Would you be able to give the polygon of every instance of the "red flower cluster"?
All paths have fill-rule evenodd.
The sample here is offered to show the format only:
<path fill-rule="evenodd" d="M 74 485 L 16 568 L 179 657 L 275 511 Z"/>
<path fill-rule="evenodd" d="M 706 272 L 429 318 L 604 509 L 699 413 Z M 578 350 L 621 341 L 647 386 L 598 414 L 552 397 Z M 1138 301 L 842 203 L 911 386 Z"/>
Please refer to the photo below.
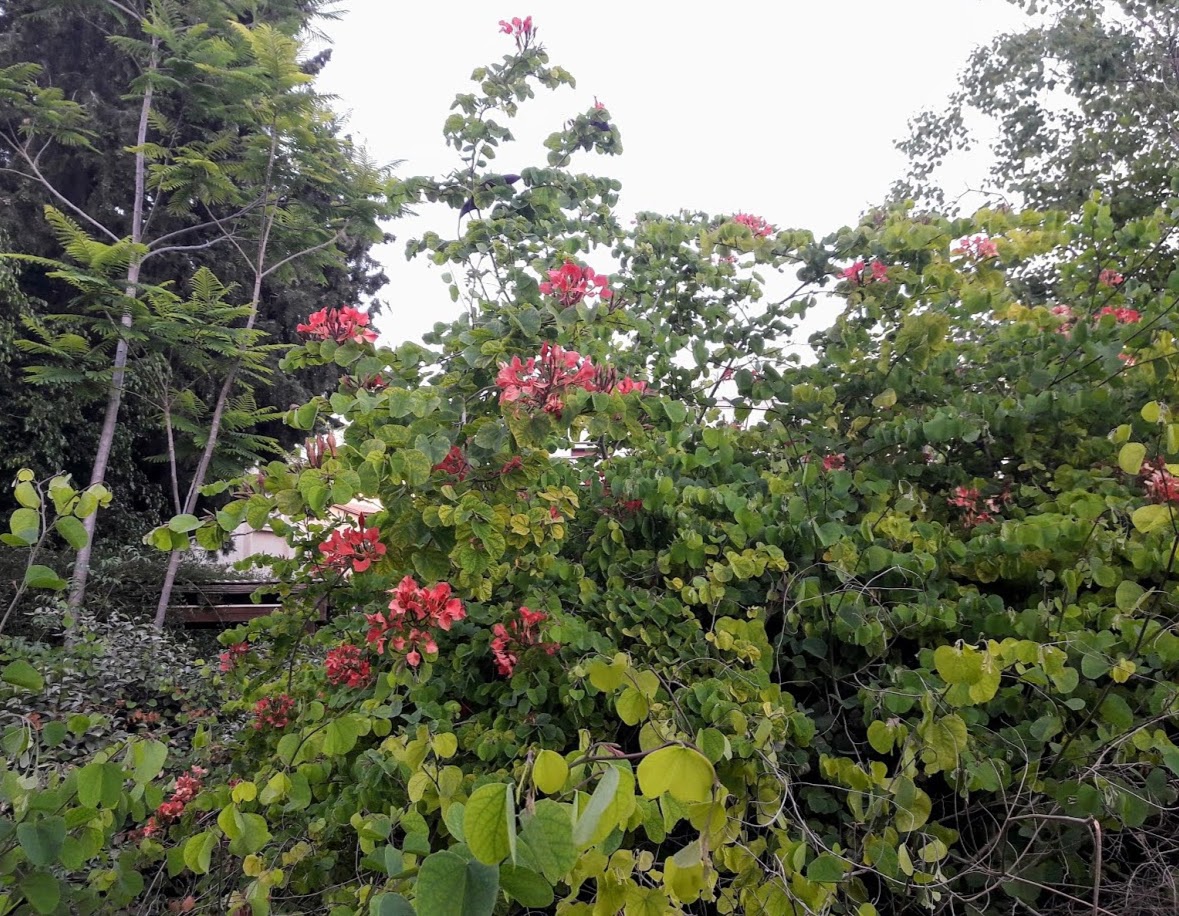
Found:
<path fill-rule="evenodd" d="M 201 778 L 208 774 L 205 769 L 195 765 L 190 768 L 189 772 L 178 777 L 169 800 L 161 803 L 153 816 L 148 819 L 142 830 L 142 835 L 147 838 L 158 832 L 162 822 L 175 820 L 181 817 L 187 804 L 198 794 L 202 787 Z"/>
<path fill-rule="evenodd" d="M 997 257 L 999 252 L 996 243 L 992 240 L 984 236 L 979 235 L 961 239 L 951 253 L 966 255 L 975 260 Z"/>
<path fill-rule="evenodd" d="M 514 456 L 502 466 L 499 472 L 500 476 L 505 476 L 513 472 L 522 468 L 522 459 L 518 456 Z"/>
<path fill-rule="evenodd" d="M 608 279 L 605 275 L 597 274 L 590 268 L 580 266 L 567 260 L 560 268 L 548 271 L 549 281 L 539 284 L 540 291 L 555 298 L 565 309 L 581 303 L 587 296 L 598 295 L 603 301 L 612 298 L 613 292 L 608 285 Z"/>
<path fill-rule="evenodd" d="M 243 641 L 229 646 L 226 650 L 220 653 L 219 658 L 219 668 L 222 673 L 228 672 L 234 669 L 238 661 L 242 658 L 249 652 L 250 648 L 248 641 Z"/>
<path fill-rule="evenodd" d="M 588 391 L 596 390 L 595 381 L 596 368 L 591 361 L 577 353 L 546 342 L 542 346 L 539 358 L 531 357 L 525 362 L 514 356 L 509 364 L 501 364 L 495 383 L 501 390 L 500 404 L 517 402 L 530 406 L 539 406 L 549 413 L 559 414 L 564 406 L 562 395 L 566 389 L 581 388 Z"/>
<path fill-rule="evenodd" d="M 498 673 L 503 676 L 511 676 L 518 661 L 520 653 L 526 648 L 532 646 L 540 646 L 547 654 L 552 655 L 560 648 L 558 643 L 542 643 L 539 625 L 549 617 L 543 612 L 535 612 L 523 606 L 519 609 L 518 618 L 510 619 L 507 624 L 497 623 L 492 628 L 493 637 L 490 643 Z"/>
<path fill-rule="evenodd" d="M 460 447 L 455 444 L 449 451 L 443 460 L 433 467 L 433 471 L 439 471 L 455 477 L 462 482 L 468 476 L 471 467 Z"/>
<path fill-rule="evenodd" d="M 377 338 L 377 333 L 368 327 L 370 319 L 368 314 L 351 307 L 343 307 L 339 309 L 325 308 L 309 316 L 307 324 L 297 325 L 297 332 L 309 339 L 333 340 L 341 344 L 353 341 L 358 342 L 374 342 Z"/>
<path fill-rule="evenodd" d="M 878 260 L 873 260 L 868 267 L 870 271 L 870 277 L 865 277 L 865 261 L 858 260 L 841 272 L 840 277 L 861 286 L 868 282 L 888 282 L 886 265 Z"/>
<path fill-rule="evenodd" d="M 593 110 L 604 110 L 606 106 L 598 100 L 598 99 L 595 95 L 594 99 Z"/>
<path fill-rule="evenodd" d="M 254 708 L 255 720 L 252 727 L 256 730 L 261 730 L 267 726 L 278 729 L 284 728 L 290 723 L 290 719 L 295 707 L 295 700 L 284 692 L 275 697 L 264 697 L 256 702 Z"/>
<path fill-rule="evenodd" d="M 775 231 L 775 227 L 765 221 L 762 217 L 741 212 L 736 214 L 732 217 L 732 221 L 749 228 L 755 237 L 764 238 L 769 237 Z"/>
<path fill-rule="evenodd" d="M 1122 274 L 1115 270 L 1106 268 L 1100 271 L 1098 280 L 1101 285 L 1112 288 L 1119 286 L 1124 282 L 1124 278 Z"/>
<path fill-rule="evenodd" d="M 1098 314 L 1098 319 L 1105 316 L 1109 315 L 1113 316 L 1118 324 L 1136 323 L 1140 321 L 1141 317 L 1140 313 L 1135 309 L 1120 307 L 1104 306 Z"/>
<path fill-rule="evenodd" d="M 511 20 L 499 20 L 500 31 L 504 34 L 515 36 L 517 47 L 521 50 L 528 45 L 536 33 L 531 15 L 522 19 L 514 16 Z"/>
<path fill-rule="evenodd" d="M 378 613 L 365 615 L 370 627 L 365 640 L 380 654 L 384 654 L 386 645 L 399 652 L 408 649 L 406 660 L 411 667 L 417 667 L 421 661 L 421 648 L 428 654 L 436 654 L 438 648 L 430 629 L 450 630 L 453 623 L 464 619 L 466 614 L 460 599 L 452 597 L 450 584 L 443 582 L 429 588 L 420 587 L 412 577 L 406 576 L 391 593 L 393 597 L 387 614 Z"/>
<path fill-rule="evenodd" d="M 825 455 L 822 460 L 822 464 L 823 470 L 828 472 L 836 470 L 844 470 L 846 462 L 846 455 L 842 453 Z"/>
<path fill-rule="evenodd" d="M 984 500 L 979 490 L 973 487 L 959 486 L 954 489 L 952 496 L 947 499 L 948 504 L 962 509 L 962 520 L 965 527 L 969 529 L 981 524 L 993 521 L 995 515 L 1001 511 L 1004 503 L 1008 502 L 1010 498 L 1009 494 L 1005 493 L 997 497 L 991 497 Z"/>
<path fill-rule="evenodd" d="M 1169 503 L 1179 505 L 1179 477 L 1171 473 L 1167 468 L 1164 460 L 1160 458 L 1144 463 L 1141 473 L 1147 497 L 1152 503 L 1165 504 Z"/>
<path fill-rule="evenodd" d="M 645 382 L 632 380 L 630 377 L 624 377 L 621 381 L 617 382 L 613 388 L 614 392 L 621 394 L 637 393 L 642 394 L 646 393 L 647 386 Z"/>
<path fill-rule="evenodd" d="M 335 529 L 326 542 L 320 544 L 318 549 L 325 559 L 327 567 L 343 570 L 350 566 L 357 573 L 366 571 L 373 561 L 386 553 L 386 547 L 380 540 L 379 527 L 363 528 L 363 515 L 360 521 L 361 528 Z"/>
<path fill-rule="evenodd" d="M 328 682 L 336 686 L 343 685 L 352 688 L 360 687 L 367 683 L 371 673 L 370 663 L 362 657 L 360 647 L 350 644 L 343 644 L 330 650 L 325 658 L 325 669 Z"/>

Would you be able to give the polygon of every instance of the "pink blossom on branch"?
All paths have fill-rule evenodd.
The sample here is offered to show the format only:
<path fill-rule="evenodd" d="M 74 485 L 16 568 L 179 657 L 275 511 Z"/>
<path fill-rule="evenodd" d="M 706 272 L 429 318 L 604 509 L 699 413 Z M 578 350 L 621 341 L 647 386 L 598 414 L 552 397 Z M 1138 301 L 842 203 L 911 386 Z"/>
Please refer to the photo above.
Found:
<path fill-rule="evenodd" d="M 279 729 L 285 728 L 289 723 L 295 707 L 295 699 L 284 693 L 274 697 L 265 697 L 256 702 L 254 707 L 255 719 L 252 727 L 256 730 L 261 730 L 267 727 Z"/>
<path fill-rule="evenodd" d="M 542 642 L 539 624 L 549 618 L 547 614 L 521 606 L 517 616 L 506 623 L 496 623 L 492 629 L 492 639 L 490 645 L 498 673 L 506 677 L 511 676 L 523 650 L 532 646 L 540 646 L 548 655 L 553 655 L 560 647 L 558 643 Z"/>
<path fill-rule="evenodd" d="M 365 640 L 379 654 L 385 654 L 386 649 L 405 653 L 406 662 L 413 668 L 421 663 L 423 651 L 431 656 L 439 651 L 432 630 L 449 631 L 454 623 L 464 619 L 466 615 L 461 600 L 451 594 L 450 584 L 443 582 L 429 588 L 421 587 L 411 576 L 406 576 L 393 591 L 388 612 L 365 615 L 370 626 Z"/>
<path fill-rule="evenodd" d="M 766 238 L 774 233 L 775 227 L 767 223 L 765 219 L 759 216 L 742 212 L 736 214 L 732 217 L 732 221 L 749 229 L 755 237 Z"/>
<path fill-rule="evenodd" d="M 371 672 L 370 662 L 362 658 L 360 646 L 343 644 L 328 651 L 325 661 L 325 671 L 328 682 L 337 686 L 342 685 L 353 688 L 364 686 L 368 682 Z"/>
<path fill-rule="evenodd" d="M 1142 478 L 1147 497 L 1152 503 L 1161 504 L 1172 504 L 1179 505 L 1179 477 L 1171 473 L 1162 457 L 1145 462 L 1140 473 Z"/>
<path fill-rule="evenodd" d="M 499 32 L 515 37 L 517 48 L 521 50 L 529 46 L 536 33 L 531 16 L 522 18 L 514 17 L 510 20 L 499 20 Z"/>
<path fill-rule="evenodd" d="M 360 528 L 337 529 L 318 548 L 325 559 L 327 567 L 344 570 L 350 566 L 355 573 L 365 572 L 374 560 L 386 554 L 386 547 L 380 540 L 380 529 L 375 527 L 365 529 L 362 518 Z"/>
<path fill-rule="evenodd" d="M 333 340 L 340 344 L 351 342 L 375 342 L 378 336 L 376 332 L 369 327 L 370 319 L 369 314 L 350 307 L 336 308 L 325 308 L 309 316 L 307 324 L 297 324 L 297 332 L 308 339 Z"/>
<path fill-rule="evenodd" d="M 1100 271 L 1099 278 L 1099 283 L 1104 286 L 1112 288 L 1119 286 L 1124 282 L 1124 278 L 1122 274 L 1115 270 L 1106 268 Z"/>
<path fill-rule="evenodd" d="M 1098 313 L 1098 319 L 1105 316 L 1113 316 L 1118 324 L 1123 324 L 1138 323 L 1142 317 L 1136 309 L 1121 307 L 1104 306 Z"/>
<path fill-rule="evenodd" d="M 539 357 L 531 357 L 524 361 L 515 355 L 509 363 L 501 364 L 495 383 L 500 389 L 500 405 L 516 403 L 526 407 L 537 407 L 558 416 L 564 408 L 563 394 L 568 390 L 579 388 L 591 392 L 597 390 L 596 381 L 597 369 L 592 362 L 575 351 L 568 351 L 557 345 L 545 341 Z"/>
<path fill-rule="evenodd" d="M 613 291 L 608 285 L 608 279 L 605 275 L 597 274 L 588 267 L 580 266 L 573 262 L 567 260 L 560 268 L 548 271 L 549 280 L 538 285 L 542 293 L 553 296 L 563 308 L 568 308 L 578 305 L 589 296 L 598 295 L 602 301 L 613 297 Z"/>
<path fill-rule="evenodd" d="M 248 641 L 245 641 L 229 645 L 226 650 L 220 653 L 219 658 L 219 669 L 222 673 L 226 673 L 234 669 L 239 661 L 249 652 L 250 648 Z"/>
<path fill-rule="evenodd" d="M 824 471 L 828 472 L 845 469 L 846 463 L 846 455 L 842 453 L 825 455 L 822 460 L 822 466 Z"/>
<path fill-rule="evenodd" d="M 471 467 L 464 453 L 460 447 L 456 445 L 451 448 L 445 458 L 432 469 L 455 477 L 461 482 L 468 476 Z"/>
<path fill-rule="evenodd" d="M 840 278 L 862 286 L 868 282 L 888 283 L 887 266 L 880 261 L 875 259 L 868 265 L 861 259 L 856 261 L 840 273 Z M 866 269 L 870 275 L 865 276 Z"/>
<path fill-rule="evenodd" d="M 966 256 L 976 261 L 998 257 L 999 252 L 996 242 L 985 236 L 978 235 L 961 239 L 951 253 Z"/>

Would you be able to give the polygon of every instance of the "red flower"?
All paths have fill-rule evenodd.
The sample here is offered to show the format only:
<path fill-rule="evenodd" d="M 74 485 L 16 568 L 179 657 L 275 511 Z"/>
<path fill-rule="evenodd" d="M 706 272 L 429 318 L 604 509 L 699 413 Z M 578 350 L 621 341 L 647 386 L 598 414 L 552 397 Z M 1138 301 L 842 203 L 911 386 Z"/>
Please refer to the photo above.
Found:
<path fill-rule="evenodd" d="M 361 657 L 361 648 L 355 645 L 343 644 L 329 651 L 325 660 L 325 669 L 328 682 L 336 686 L 343 685 L 351 688 L 362 687 L 367 683 L 371 673 L 370 663 Z"/>
<path fill-rule="evenodd" d="M 370 626 L 365 639 L 380 654 L 384 654 L 387 646 L 399 652 L 409 649 L 405 658 L 411 667 L 417 667 L 422 657 L 419 649 L 424 649 L 427 654 L 436 654 L 438 650 L 431 628 L 449 631 L 454 623 L 465 618 L 466 614 L 460 599 L 452 596 L 450 584 L 443 582 L 428 588 L 420 587 L 412 577 L 406 576 L 391 593 L 392 597 L 388 612 L 365 615 Z"/>
<path fill-rule="evenodd" d="M 829 472 L 835 470 L 842 470 L 845 468 L 846 456 L 842 453 L 830 454 L 823 457 L 822 462 L 823 470 Z"/>
<path fill-rule="evenodd" d="M 207 773 L 202 767 L 193 766 L 188 773 L 177 777 L 171 798 L 161 803 L 157 808 L 154 816 L 148 819 L 142 830 L 142 834 L 145 838 L 158 832 L 162 822 L 178 819 L 183 815 L 186 805 L 195 798 L 202 788 L 201 778 Z"/>
<path fill-rule="evenodd" d="M 343 570 L 350 566 L 357 573 L 366 571 L 373 561 L 386 553 L 386 547 L 380 540 L 380 528 L 361 528 L 336 529 L 318 549 L 325 558 L 327 567 Z"/>
<path fill-rule="evenodd" d="M 862 286 L 867 282 L 880 282 L 887 283 L 887 266 L 878 260 L 874 260 L 868 266 L 871 276 L 865 279 L 866 264 L 862 259 L 856 261 L 840 273 L 841 278 Z"/>
<path fill-rule="evenodd" d="M 568 260 L 560 268 L 548 271 L 549 281 L 540 283 L 539 288 L 542 293 L 553 296 L 565 308 L 575 306 L 580 303 L 588 296 L 597 295 L 603 300 L 611 299 L 613 292 L 608 285 L 608 278 L 604 275 L 596 274 L 591 268 L 580 266 Z"/>
<path fill-rule="evenodd" d="M 764 238 L 768 237 L 774 233 L 775 227 L 767 223 L 762 217 L 741 212 L 736 214 L 732 217 L 732 221 L 748 228 L 755 237 Z"/>
<path fill-rule="evenodd" d="M 370 319 L 368 314 L 351 307 L 343 307 L 339 309 L 325 308 L 309 316 L 307 324 L 297 325 L 297 332 L 309 339 L 333 340 L 341 344 L 349 342 L 374 342 L 377 338 L 377 333 L 368 327 Z"/>
<path fill-rule="evenodd" d="M 1106 316 L 1113 316 L 1118 324 L 1136 323 L 1140 321 L 1140 313 L 1135 309 L 1120 307 L 1105 306 L 1098 312 L 1098 318 Z"/>
<path fill-rule="evenodd" d="M 502 466 L 499 472 L 502 477 L 522 468 L 522 459 L 518 456 L 514 456 Z"/>
<path fill-rule="evenodd" d="M 596 390 L 595 377 L 597 369 L 591 361 L 574 351 L 567 351 L 559 346 L 545 342 L 542 346 L 539 358 L 530 357 L 526 362 L 514 355 L 510 363 L 501 364 L 495 383 L 501 389 L 500 404 L 517 402 L 525 406 L 540 407 L 549 413 L 560 414 L 564 406 L 562 395 L 568 389 L 579 388 L 589 391 Z"/>
<path fill-rule="evenodd" d="M 439 463 L 432 469 L 455 477 L 461 482 L 467 477 L 471 467 L 460 447 L 456 445 L 451 447 L 445 458 Z"/>
<path fill-rule="evenodd" d="M 249 652 L 250 647 L 248 641 L 243 641 L 229 646 L 226 650 L 219 655 L 220 669 L 222 673 L 228 672 L 234 668 L 239 660 Z"/>
<path fill-rule="evenodd" d="M 593 108 L 596 110 L 604 110 L 606 106 L 598 100 L 595 95 L 594 100 Z"/>
<path fill-rule="evenodd" d="M 1006 490 L 998 496 L 983 499 L 979 490 L 973 487 L 958 486 L 947 500 L 948 504 L 962 509 L 962 522 L 967 529 L 992 521 L 995 515 L 1001 511 L 1003 504 L 1010 502 L 1010 495 Z"/>
<path fill-rule="evenodd" d="M 287 694 L 283 693 L 275 697 L 264 697 L 256 702 L 254 708 L 255 719 L 253 726 L 255 730 L 261 730 L 267 726 L 279 729 L 284 728 L 290 723 L 290 719 L 295 707 L 295 700 Z"/>
<path fill-rule="evenodd" d="M 498 673 L 506 677 L 512 674 L 522 651 L 531 646 L 538 646 L 551 656 L 560 648 L 559 644 L 541 642 L 540 624 L 548 618 L 547 614 L 521 606 L 517 618 L 511 619 L 506 624 L 500 623 L 495 624 L 492 629 L 493 637 L 490 644 Z"/>
<path fill-rule="evenodd" d="M 1099 278 L 1099 283 L 1104 286 L 1112 288 L 1121 285 L 1124 281 L 1123 275 L 1115 270 L 1106 268 L 1100 271 Z"/>

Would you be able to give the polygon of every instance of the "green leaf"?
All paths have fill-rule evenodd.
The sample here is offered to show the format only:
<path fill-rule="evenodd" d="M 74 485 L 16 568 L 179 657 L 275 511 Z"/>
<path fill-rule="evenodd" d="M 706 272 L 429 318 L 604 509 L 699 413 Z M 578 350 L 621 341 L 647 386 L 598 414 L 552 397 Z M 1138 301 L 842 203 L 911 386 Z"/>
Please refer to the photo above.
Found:
<path fill-rule="evenodd" d="M 201 833 L 191 837 L 184 843 L 182 856 L 185 866 L 198 875 L 207 874 L 210 867 L 212 851 L 217 846 L 217 834 L 210 830 Z"/>
<path fill-rule="evenodd" d="M 0 680 L 13 685 L 35 692 L 41 691 L 44 686 L 44 680 L 42 676 L 30 663 L 23 659 L 17 659 L 0 670 Z"/>
<path fill-rule="evenodd" d="M 10 530 L 14 536 L 28 545 L 35 544 L 40 535 L 41 525 L 40 517 L 37 511 L 27 508 L 17 508 L 10 517 Z"/>
<path fill-rule="evenodd" d="M 896 779 L 894 786 L 895 822 L 898 830 L 905 833 L 920 829 L 927 821 L 932 809 L 931 801 L 928 795 L 916 786 L 912 779 L 906 776 L 901 776 Z"/>
<path fill-rule="evenodd" d="M 1145 593 L 1145 589 L 1135 581 L 1129 580 L 1123 580 L 1117 587 L 1115 594 L 1115 603 L 1119 610 L 1126 612 L 1130 612 L 1136 609 L 1140 600 Z"/>
<path fill-rule="evenodd" d="M 40 508 L 41 504 L 41 499 L 32 483 L 25 481 L 21 481 L 16 485 L 14 493 L 15 497 L 20 505 L 25 508 L 35 510 Z"/>
<path fill-rule="evenodd" d="M 1119 467 L 1128 475 L 1136 476 L 1141 470 L 1146 454 L 1146 448 L 1142 443 L 1128 442 L 1120 450 L 1118 456 Z"/>
<path fill-rule="evenodd" d="M 554 900 L 553 888 L 542 876 L 531 870 L 505 863 L 500 866 L 499 879 L 500 885 L 506 894 L 524 907 L 535 908 L 544 908 L 550 906 Z"/>
<path fill-rule="evenodd" d="M 163 742 L 152 739 L 144 741 L 138 741 L 130 746 L 128 762 L 132 770 L 131 775 L 132 780 L 138 785 L 144 785 L 158 776 L 166 761 L 168 753 L 168 748 Z"/>
<path fill-rule="evenodd" d="M 41 588 L 53 590 L 62 590 L 69 584 L 50 568 L 42 565 L 33 564 L 26 569 L 24 579 L 25 585 L 32 588 Z"/>
<path fill-rule="evenodd" d="M 16 829 L 17 839 L 29 862 L 35 866 L 46 867 L 58 864 L 58 857 L 64 843 L 66 832 L 66 825 L 63 817 L 53 816 L 31 822 L 27 821 L 20 823 Z"/>
<path fill-rule="evenodd" d="M 588 803 L 574 826 L 572 836 L 573 841 L 579 848 L 590 845 L 604 814 L 612 803 L 619 787 L 620 775 L 618 768 L 608 765 Z"/>
<path fill-rule="evenodd" d="M 872 406 L 881 409 L 887 409 L 893 407 L 897 402 L 897 396 L 895 390 L 891 388 L 887 388 L 872 399 Z"/>
<path fill-rule="evenodd" d="M 1156 530 L 1171 525 L 1171 510 L 1170 506 L 1163 504 L 1161 505 L 1149 505 L 1141 507 L 1132 513 L 1131 520 L 1136 530 L 1144 534 L 1148 534 Z"/>
<path fill-rule="evenodd" d="M 60 516 L 54 524 L 58 532 L 73 549 L 79 550 L 86 546 L 88 539 L 85 529 L 82 523 L 72 516 Z"/>
<path fill-rule="evenodd" d="M 1157 401 L 1149 401 L 1141 409 L 1140 414 L 1143 420 L 1149 423 L 1158 423 L 1162 414 L 1162 405 Z"/>
<path fill-rule="evenodd" d="M 544 749 L 539 752 L 534 762 L 532 774 L 534 782 L 538 790 L 545 794 L 552 795 L 558 793 L 564 786 L 568 778 L 569 770 L 567 763 L 561 755 L 551 750 Z"/>
<path fill-rule="evenodd" d="M 838 857 L 829 853 L 823 853 L 810 863 L 806 870 L 806 878 L 811 881 L 829 883 L 838 883 L 842 878 L 846 869 L 845 863 Z"/>
<path fill-rule="evenodd" d="M 654 751 L 642 760 L 637 769 L 639 787 L 645 797 L 654 799 L 666 793 L 681 802 L 708 802 L 711 798 L 716 776 L 712 765 L 703 755 L 691 748 L 676 746 Z"/>
<path fill-rule="evenodd" d="M 482 786 L 474 791 L 466 803 L 463 822 L 463 830 L 467 844 L 474 856 L 480 861 L 490 865 L 496 865 L 511 855 L 515 831 L 514 786 L 502 783 L 495 783 Z"/>
<path fill-rule="evenodd" d="M 536 803 L 534 812 L 525 821 L 519 839 L 519 854 L 522 864 L 540 871 L 552 884 L 561 881 L 575 865 L 579 857 L 578 849 L 573 839 L 573 826 L 570 806 L 561 804 L 549 799 L 543 799 Z"/>
<path fill-rule="evenodd" d="M 77 771 L 77 792 L 79 802 L 86 807 L 97 807 L 116 808 L 121 800 L 125 774 L 122 768 L 112 763 L 90 763 Z"/>
<path fill-rule="evenodd" d="M 633 687 L 626 687 L 616 699 L 616 707 L 619 717 L 626 725 L 634 726 L 647 717 L 649 705 L 645 696 Z"/>
<path fill-rule="evenodd" d="M 417 916 L 490 916 L 495 907 L 499 888 L 499 869 L 476 861 L 466 861 L 453 852 L 441 851 L 426 857 L 421 864 L 416 885 L 416 904 Z"/>
<path fill-rule="evenodd" d="M 191 514 L 183 514 L 172 517 L 168 522 L 167 526 L 171 531 L 182 534 L 190 532 L 200 527 L 201 523 L 200 519 Z"/>
<path fill-rule="evenodd" d="M 34 872 L 22 879 L 19 884 L 19 889 L 32 909 L 39 914 L 51 914 L 56 912 L 61 902 L 61 886 L 56 878 L 45 872 Z"/>
<path fill-rule="evenodd" d="M 323 752 L 330 756 L 342 756 L 347 754 L 356 746 L 360 733 L 360 724 L 355 716 L 348 715 L 332 721 L 326 728 L 323 744 Z"/>
<path fill-rule="evenodd" d="M 390 893 L 375 895 L 370 901 L 369 912 L 371 916 L 416 916 L 414 909 L 407 899 L 400 894 Z"/>

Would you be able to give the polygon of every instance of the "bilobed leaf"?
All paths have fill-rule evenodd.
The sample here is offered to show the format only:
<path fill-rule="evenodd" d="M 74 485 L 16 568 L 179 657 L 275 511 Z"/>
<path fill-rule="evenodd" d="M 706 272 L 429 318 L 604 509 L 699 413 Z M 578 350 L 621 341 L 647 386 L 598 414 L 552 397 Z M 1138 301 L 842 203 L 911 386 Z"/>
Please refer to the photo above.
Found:
<path fill-rule="evenodd" d="M 84 526 L 78 519 L 72 516 L 61 516 L 55 521 L 54 526 L 58 532 L 69 545 L 76 550 L 81 549 L 86 546 L 88 539 Z"/>
<path fill-rule="evenodd" d="M 63 846 L 66 835 L 66 825 L 63 817 L 54 816 L 32 821 L 25 821 L 17 825 L 16 832 L 17 841 L 31 864 L 38 867 L 48 867 L 58 864 L 58 856 Z"/>
<path fill-rule="evenodd" d="M 95 808 L 101 805 L 107 808 L 116 808 L 121 798 L 123 783 L 126 775 L 122 768 L 112 763 L 90 763 L 77 771 L 77 788 L 78 800 L 83 806 Z"/>
<path fill-rule="evenodd" d="M 931 800 L 925 792 L 916 786 L 912 779 L 906 776 L 901 776 L 896 779 L 894 786 L 895 823 L 898 830 L 905 833 L 920 829 L 927 821 L 932 809 Z"/>
<path fill-rule="evenodd" d="M 22 879 L 19 884 L 19 888 L 31 908 L 38 914 L 52 914 L 57 911 L 61 901 L 61 889 L 59 881 L 52 875 L 46 872 L 33 872 Z"/>
<path fill-rule="evenodd" d="M 569 774 L 569 769 L 567 763 L 561 755 L 553 751 L 545 749 L 539 752 L 533 765 L 533 780 L 537 788 L 544 794 L 553 795 L 560 791 L 564 786 Z"/>
<path fill-rule="evenodd" d="M 9 527 L 12 535 L 27 545 L 35 544 L 40 534 L 40 516 L 36 510 L 21 507 L 15 510 L 10 517 Z"/>
<path fill-rule="evenodd" d="M 1158 529 L 1171 524 L 1171 506 L 1164 504 L 1157 504 L 1140 507 L 1131 514 L 1131 520 L 1136 530 L 1144 534 L 1148 534 Z"/>
<path fill-rule="evenodd" d="M 208 830 L 189 838 L 185 843 L 182 856 L 185 866 L 198 875 L 208 874 L 212 852 L 217 843 L 217 836 L 212 830 Z"/>
<path fill-rule="evenodd" d="M 440 851 L 425 858 L 421 864 L 416 884 L 416 916 L 489 916 L 494 909 L 499 889 L 499 869 L 476 861 L 467 861 L 450 851 Z"/>
<path fill-rule="evenodd" d="M 190 532 L 201 526 L 201 522 L 199 518 L 191 514 L 183 514 L 175 516 L 169 520 L 167 527 L 172 531 L 181 534 Z"/>
<path fill-rule="evenodd" d="M 553 888 L 542 876 L 528 869 L 505 863 L 500 866 L 499 880 L 501 887 L 508 896 L 523 906 L 531 908 L 544 908 L 550 906 L 554 900 Z"/>
<path fill-rule="evenodd" d="M 638 783 L 644 797 L 654 799 L 667 793 L 680 802 L 706 802 L 710 800 L 716 777 L 711 763 L 703 755 L 691 748 L 676 746 L 659 749 L 646 756 L 637 768 Z"/>
<path fill-rule="evenodd" d="M 521 864 L 539 870 L 552 884 L 561 881 L 578 861 L 579 851 L 573 839 L 573 825 L 570 807 L 548 799 L 543 799 L 536 803 L 535 810 L 525 821 L 519 837 L 519 852 Z"/>
<path fill-rule="evenodd" d="M 1121 447 L 1118 456 L 1118 465 L 1128 475 L 1136 476 L 1141 470 L 1146 454 L 1146 448 L 1142 443 L 1134 442 L 1128 442 Z"/>
<path fill-rule="evenodd" d="M 34 564 L 26 568 L 24 579 L 25 585 L 32 588 L 41 588 L 59 591 L 66 588 L 68 583 L 50 568 L 42 565 Z"/>

